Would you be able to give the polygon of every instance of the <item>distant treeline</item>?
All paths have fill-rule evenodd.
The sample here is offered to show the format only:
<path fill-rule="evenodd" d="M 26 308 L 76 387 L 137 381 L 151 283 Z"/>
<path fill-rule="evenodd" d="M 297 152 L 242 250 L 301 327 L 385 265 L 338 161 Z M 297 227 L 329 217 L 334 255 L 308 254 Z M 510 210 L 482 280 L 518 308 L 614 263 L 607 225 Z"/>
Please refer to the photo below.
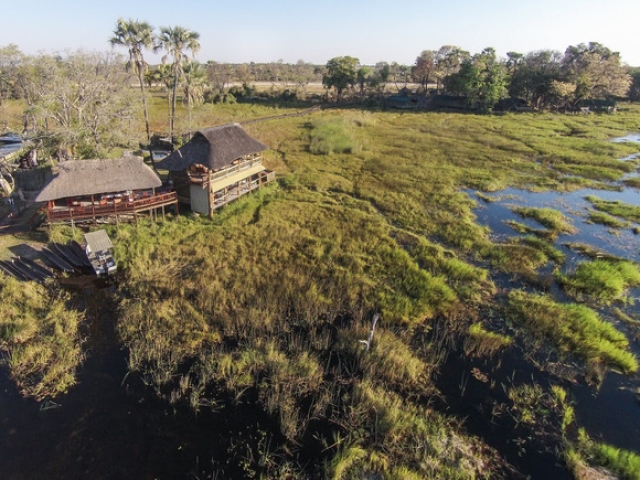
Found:
<path fill-rule="evenodd" d="M 78 157 L 102 156 L 116 145 L 135 145 L 137 132 L 131 126 L 131 120 L 145 118 L 147 141 L 151 136 L 147 91 L 150 87 L 166 95 L 169 107 L 168 134 L 192 132 L 192 108 L 201 103 L 233 103 L 239 99 L 250 101 L 258 98 L 277 101 L 358 102 L 379 107 L 389 95 L 401 92 L 416 102 L 439 94 L 459 98 L 476 111 L 489 112 L 509 98 L 531 109 L 575 109 L 587 100 L 640 99 L 640 69 L 622 64 L 619 54 L 598 43 L 569 46 L 565 52 L 542 50 L 523 54 L 509 51 L 506 58 L 498 58 L 494 49 L 488 48 L 474 55 L 456 46 L 447 45 L 435 50 L 424 50 L 412 65 L 383 62 L 368 67 L 352 56 L 335 57 L 322 66 L 299 61 L 295 65 L 282 62 L 235 64 L 214 62 L 200 63 L 192 59 L 199 50 L 198 33 L 179 27 L 164 28 L 157 37 L 146 23 L 120 19 L 110 41 L 114 47 L 127 47 L 128 59 L 115 52 L 91 52 L 81 51 L 53 54 L 25 55 L 15 44 L 0 47 L 0 104 L 12 98 L 26 102 L 23 118 L 23 129 L 44 138 L 50 150 L 71 148 Z M 167 51 L 161 65 L 150 66 L 144 61 L 143 50 Z M 175 126 L 177 98 L 188 111 L 188 125 Z M 310 85 L 322 85 L 324 90 L 310 89 Z M 266 89 L 264 82 L 273 84 Z"/>

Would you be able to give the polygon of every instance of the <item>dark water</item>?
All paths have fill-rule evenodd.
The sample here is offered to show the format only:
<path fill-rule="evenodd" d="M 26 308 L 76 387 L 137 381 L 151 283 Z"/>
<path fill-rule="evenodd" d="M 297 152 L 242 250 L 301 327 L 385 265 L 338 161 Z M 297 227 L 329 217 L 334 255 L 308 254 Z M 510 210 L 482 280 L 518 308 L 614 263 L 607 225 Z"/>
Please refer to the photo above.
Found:
<path fill-rule="evenodd" d="M 137 377 L 125 377 L 127 366 L 127 354 L 119 349 L 115 330 L 113 292 L 109 289 L 85 288 L 75 294 L 87 316 L 82 334 L 86 339 L 87 359 L 78 376 L 78 384 L 52 402 L 46 401 L 41 403 L 22 397 L 9 377 L 6 369 L 0 369 L 0 479 L 116 479 L 189 478 L 189 471 L 203 475 L 199 465 L 200 445 L 215 451 L 218 445 L 210 437 L 214 431 L 209 416 L 199 419 L 199 429 L 188 428 L 195 420 L 190 412 L 175 412 L 166 404 L 155 399 Z"/>
<path fill-rule="evenodd" d="M 535 228 L 542 228 L 535 221 L 523 219 L 509 210 L 514 206 L 546 207 L 560 210 L 571 219 L 578 232 L 574 234 L 560 236 L 556 241 L 556 246 L 568 256 L 564 270 L 572 270 L 579 262 L 588 260 L 585 256 L 570 250 L 565 244 L 575 242 L 589 245 L 609 254 L 640 262 L 640 237 L 632 232 L 633 226 L 616 231 L 605 226 L 586 223 L 590 204 L 583 198 L 590 194 L 606 200 L 617 200 L 634 205 L 640 205 L 640 192 L 635 189 L 626 189 L 619 192 L 584 189 L 569 193 L 546 192 L 536 193 L 515 189 L 508 189 L 492 195 L 498 200 L 489 204 L 478 198 L 476 213 L 479 223 L 489 226 L 496 240 L 503 240 L 517 235 L 504 221 L 511 220 L 523 223 Z M 576 384 L 569 388 L 575 403 L 576 417 L 579 425 L 585 428 L 590 435 L 613 445 L 640 453 L 640 375 L 626 376 L 610 371 L 598 389 L 582 384 Z M 604 307 L 600 313 L 622 331 L 627 333 L 631 341 L 631 351 L 640 358 L 640 346 L 636 336 L 638 332 L 613 317 Z M 640 289 L 634 288 L 629 293 L 629 303 L 616 305 L 627 313 L 640 319 Z M 513 288 L 511 284 L 506 283 L 500 287 Z M 556 285 L 551 291 L 560 292 Z"/>

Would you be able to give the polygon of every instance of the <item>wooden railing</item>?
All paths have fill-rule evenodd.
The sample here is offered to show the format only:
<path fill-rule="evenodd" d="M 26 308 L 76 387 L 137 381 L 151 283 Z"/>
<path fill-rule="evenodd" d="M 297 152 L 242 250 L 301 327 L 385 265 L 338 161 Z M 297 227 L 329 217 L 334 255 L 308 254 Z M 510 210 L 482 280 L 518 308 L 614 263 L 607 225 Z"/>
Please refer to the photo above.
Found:
<path fill-rule="evenodd" d="M 236 187 L 224 188 L 213 193 L 213 210 L 217 209 L 239 198 L 244 195 L 260 188 L 275 179 L 275 172 L 270 171 L 259 172 L 257 179 L 251 181 L 239 182 Z"/>
<path fill-rule="evenodd" d="M 50 210 L 46 213 L 48 222 L 59 220 L 80 220 L 90 218 L 120 214 L 132 214 L 178 203 L 178 197 L 176 192 L 167 192 L 131 201 L 114 202 L 103 205 L 94 203 Z"/>
<path fill-rule="evenodd" d="M 214 181 L 234 174 L 247 169 L 262 162 L 262 156 L 256 157 L 244 160 L 236 164 L 222 170 L 211 173 L 211 180 Z M 188 173 L 191 182 L 196 183 L 206 183 L 209 179 L 209 172 L 199 172 L 191 170 Z"/>

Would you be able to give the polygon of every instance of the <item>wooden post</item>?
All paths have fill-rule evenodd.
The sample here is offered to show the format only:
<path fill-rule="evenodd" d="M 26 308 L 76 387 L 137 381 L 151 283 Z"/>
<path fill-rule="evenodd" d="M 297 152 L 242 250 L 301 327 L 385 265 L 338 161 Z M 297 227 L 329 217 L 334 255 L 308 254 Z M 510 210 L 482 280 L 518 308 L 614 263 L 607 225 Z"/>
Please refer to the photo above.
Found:
<path fill-rule="evenodd" d="M 213 202 L 212 181 L 212 173 L 211 169 L 208 169 L 208 177 L 207 192 L 208 198 L 209 212 L 209 216 L 212 220 L 213 219 L 213 215 L 214 207 Z"/>
<path fill-rule="evenodd" d="M 92 193 L 91 197 L 92 207 L 92 214 L 93 218 L 94 228 L 97 228 L 97 224 L 95 210 L 94 196 Z"/>

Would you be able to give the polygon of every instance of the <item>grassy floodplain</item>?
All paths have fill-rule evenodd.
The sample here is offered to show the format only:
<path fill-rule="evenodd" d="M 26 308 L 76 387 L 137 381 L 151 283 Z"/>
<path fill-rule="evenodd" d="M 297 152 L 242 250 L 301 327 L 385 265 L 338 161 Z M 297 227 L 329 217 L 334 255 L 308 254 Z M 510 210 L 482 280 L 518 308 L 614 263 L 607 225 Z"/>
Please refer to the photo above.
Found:
<path fill-rule="evenodd" d="M 472 201 L 463 189 L 495 192 L 508 186 L 566 191 L 584 187 L 607 188 L 632 168 L 617 159 L 638 151 L 636 146 L 605 141 L 640 129 L 640 105 L 627 105 L 614 115 L 569 116 L 544 113 L 494 116 L 331 109 L 305 116 L 246 123 L 245 130 L 271 147 L 264 162 L 278 173 L 278 183 L 221 210 L 213 220 L 186 215 L 163 223 L 110 228 L 120 266 L 128 272 L 118 291 L 117 332 L 129 355 L 129 367 L 168 402 L 201 411 L 213 408 L 233 414 L 238 405 L 251 404 L 269 421 L 270 449 L 258 442 L 252 446 L 262 457 L 232 450 L 228 467 L 249 476 L 303 478 L 313 475 L 339 479 L 360 478 L 361 472 L 380 473 L 386 478 L 508 478 L 509 462 L 481 438 L 467 433 L 458 417 L 432 407 L 430 400 L 440 395 L 435 379 L 447 356 L 466 351 L 469 356 L 498 359 L 504 351 L 528 347 L 511 339 L 522 328 L 538 342 L 550 342 L 559 352 L 588 364 L 595 363 L 634 373 L 638 366 L 622 334 L 580 306 L 573 307 L 589 324 L 577 326 L 574 314 L 543 296 L 512 295 L 506 305 L 492 283 L 493 264 L 514 275 L 528 276 L 549 261 L 563 262 L 562 254 L 535 236 L 513 245 L 493 244 L 487 229 L 476 224 Z M 196 112 L 197 125 L 204 126 L 293 113 L 298 109 L 257 105 L 205 105 Z M 550 313 L 544 324 L 526 315 L 532 305 Z M 369 350 L 364 346 L 374 314 L 381 314 Z M 496 311 L 513 314 L 513 331 L 497 319 Z M 567 232 L 568 225 L 542 223 L 550 229 Z M 514 408 L 517 397 L 496 400 Z M 541 222 L 549 212 L 527 213 Z M 68 235 L 68 229 L 57 229 L 53 235 Z M 516 264 L 529 251 L 525 267 Z"/>

